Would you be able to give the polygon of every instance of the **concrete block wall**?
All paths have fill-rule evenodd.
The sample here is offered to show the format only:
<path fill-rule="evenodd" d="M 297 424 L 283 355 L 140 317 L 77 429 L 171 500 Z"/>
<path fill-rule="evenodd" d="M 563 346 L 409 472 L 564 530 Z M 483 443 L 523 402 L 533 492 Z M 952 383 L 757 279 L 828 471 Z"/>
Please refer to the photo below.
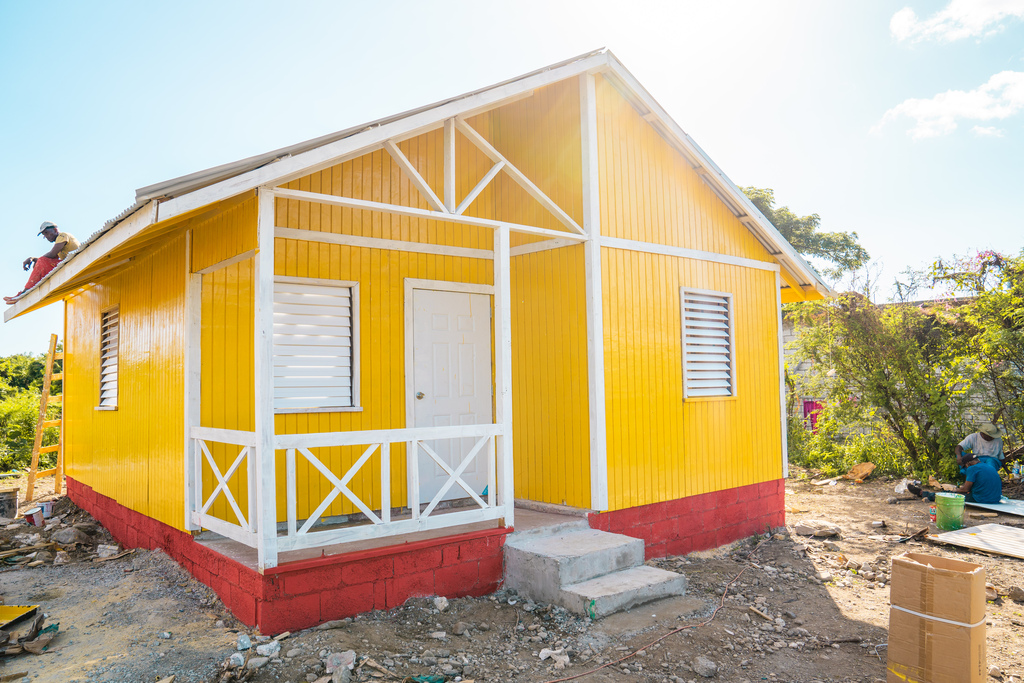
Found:
<path fill-rule="evenodd" d="M 123 506 L 72 478 L 67 478 L 68 496 L 81 508 L 89 512 L 126 548 L 162 549 L 201 582 L 210 587 L 240 621 L 269 635 L 298 629 L 376 609 L 389 609 L 403 604 L 408 598 L 435 595 L 454 597 L 486 595 L 498 589 L 503 577 L 503 545 L 509 529 L 493 529 L 285 564 L 261 574 L 196 542 L 190 534 L 173 528 Z"/>
<path fill-rule="evenodd" d="M 785 525 L 784 479 L 766 482 L 658 503 L 615 511 L 589 514 L 588 520 L 592 528 L 626 535 L 644 540 L 646 559 L 671 555 L 684 555 L 691 552 L 713 548 Z"/>

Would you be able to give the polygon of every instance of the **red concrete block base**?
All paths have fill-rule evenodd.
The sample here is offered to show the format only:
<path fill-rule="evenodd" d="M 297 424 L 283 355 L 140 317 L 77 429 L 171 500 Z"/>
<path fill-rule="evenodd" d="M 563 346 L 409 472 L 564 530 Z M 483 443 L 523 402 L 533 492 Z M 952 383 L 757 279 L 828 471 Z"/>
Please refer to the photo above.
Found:
<path fill-rule="evenodd" d="M 124 547 L 161 548 L 200 581 L 214 590 L 239 621 L 269 634 L 298 629 L 376 609 L 389 609 L 403 604 L 408 598 L 435 595 L 454 597 L 486 595 L 498 589 L 503 577 L 503 546 L 510 529 L 493 529 L 285 564 L 261 574 L 198 543 L 188 534 L 127 508 L 71 478 L 67 479 L 68 496 L 81 508 L 93 515 Z"/>
<path fill-rule="evenodd" d="M 717 547 L 785 524 L 784 480 L 780 479 L 761 483 L 658 503 L 602 513 L 592 513 L 588 517 L 591 528 L 627 535 L 644 540 L 647 559 L 688 553 Z"/>

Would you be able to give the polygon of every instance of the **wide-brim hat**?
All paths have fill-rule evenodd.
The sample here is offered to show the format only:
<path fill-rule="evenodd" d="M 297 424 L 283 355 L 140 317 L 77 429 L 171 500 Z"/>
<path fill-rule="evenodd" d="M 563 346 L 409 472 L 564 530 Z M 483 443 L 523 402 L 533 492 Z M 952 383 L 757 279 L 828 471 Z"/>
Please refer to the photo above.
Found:
<path fill-rule="evenodd" d="M 57 230 L 57 226 L 51 222 L 45 220 L 41 225 L 39 231 L 36 235 L 41 235 L 46 230 L 51 228 Z"/>
<path fill-rule="evenodd" d="M 1002 436 L 1002 433 L 998 426 L 989 422 L 980 424 L 979 432 L 993 438 L 997 438 Z"/>

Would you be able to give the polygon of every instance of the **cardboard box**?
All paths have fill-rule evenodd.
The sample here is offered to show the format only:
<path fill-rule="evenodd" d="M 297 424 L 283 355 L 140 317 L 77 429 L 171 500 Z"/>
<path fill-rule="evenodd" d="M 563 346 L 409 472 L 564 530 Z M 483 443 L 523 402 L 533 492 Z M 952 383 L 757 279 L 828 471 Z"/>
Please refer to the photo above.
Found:
<path fill-rule="evenodd" d="M 987 677 L 986 652 L 986 633 L 985 572 L 982 565 L 917 553 L 906 553 L 893 559 L 891 575 L 891 601 L 888 648 L 887 681 L 891 683 L 983 683 Z"/>

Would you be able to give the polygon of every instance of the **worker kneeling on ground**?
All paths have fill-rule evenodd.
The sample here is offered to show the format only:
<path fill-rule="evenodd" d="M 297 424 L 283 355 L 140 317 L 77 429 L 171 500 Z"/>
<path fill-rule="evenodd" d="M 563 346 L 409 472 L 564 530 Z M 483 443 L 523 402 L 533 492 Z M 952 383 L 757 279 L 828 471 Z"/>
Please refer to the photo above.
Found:
<path fill-rule="evenodd" d="M 997 472 L 1003 464 L 1004 459 L 1002 433 L 998 426 L 990 422 L 980 424 L 978 431 L 969 435 L 954 448 L 958 466 L 961 472 L 966 474 L 967 462 L 976 459 L 988 464 Z"/>
<path fill-rule="evenodd" d="M 79 249 L 80 243 L 69 233 L 62 232 L 52 223 L 47 221 L 42 223 L 38 234 L 42 235 L 54 245 L 49 252 L 38 258 L 29 257 L 22 263 L 25 270 L 32 269 L 30 276 L 23 290 L 13 297 L 4 297 L 6 304 L 14 304 L 26 292 L 33 287 L 71 253 Z"/>
<path fill-rule="evenodd" d="M 967 481 L 954 492 L 965 495 L 966 502 L 990 504 L 996 504 L 1000 502 L 1002 494 L 1002 482 L 1000 476 L 994 467 L 988 462 L 975 459 L 965 463 Z M 936 494 L 929 491 L 925 491 L 913 484 L 908 484 L 907 489 L 913 494 L 934 502 Z"/>

